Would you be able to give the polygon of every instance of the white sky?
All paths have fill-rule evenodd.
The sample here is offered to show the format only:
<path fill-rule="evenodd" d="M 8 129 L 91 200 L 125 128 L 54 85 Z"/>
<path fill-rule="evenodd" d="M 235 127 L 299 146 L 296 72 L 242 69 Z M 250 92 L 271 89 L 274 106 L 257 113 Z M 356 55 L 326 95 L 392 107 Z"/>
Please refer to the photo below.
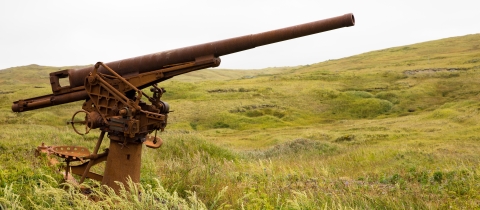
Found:
<path fill-rule="evenodd" d="M 221 57 L 222 61 L 220 68 L 247 69 L 311 64 L 327 60 L 340 58 L 374 50 L 456 36 L 480 33 L 480 1 L 472 0 L 407 0 L 399 1 L 349 0 L 342 1 L 300 0 L 244 0 L 240 1 L 228 0 L 184 0 L 168 1 L 162 0 L 152 1 L 86 0 L 78 1 L 56 0 L 0 0 L 0 69 L 31 64 L 50 66 L 85 65 L 100 61 L 107 62 L 208 42 L 266 31 L 351 13 L 355 15 L 356 27 L 344 28 L 261 47 Z"/>

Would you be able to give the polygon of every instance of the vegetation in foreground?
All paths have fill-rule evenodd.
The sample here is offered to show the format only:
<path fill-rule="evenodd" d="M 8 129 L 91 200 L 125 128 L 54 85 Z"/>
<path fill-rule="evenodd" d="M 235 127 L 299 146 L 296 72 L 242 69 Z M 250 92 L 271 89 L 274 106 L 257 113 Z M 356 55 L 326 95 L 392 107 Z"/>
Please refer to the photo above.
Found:
<path fill-rule="evenodd" d="M 118 195 L 95 189 L 92 194 L 101 201 L 93 202 L 69 185 L 61 183 L 61 175 L 45 165 L 45 158 L 36 158 L 32 150 L 43 142 L 49 145 L 75 145 L 93 148 L 97 132 L 84 137 L 78 136 L 65 123 L 80 106 L 80 102 L 23 113 L 12 113 L 10 109 L 11 101 L 50 93 L 47 73 L 59 69 L 34 65 L 0 70 L 0 162 L 0 204 L 8 209 L 32 209 L 63 208 L 86 209 L 114 208 L 125 209 L 151 208 L 184 209 L 316 209 L 320 208 L 347 209 L 441 209 L 445 208 L 466 209 L 480 208 L 479 129 L 480 35 L 476 34 L 381 50 L 341 59 L 297 67 L 235 72 L 230 77 L 222 70 L 205 70 L 214 79 L 204 78 L 201 71 L 159 84 L 167 89 L 164 99 L 172 106 L 166 133 L 161 133 L 165 143 L 160 150 L 144 149 L 141 182 L 132 192 L 125 191 Z M 93 169 L 102 172 L 101 166 Z M 96 185 L 88 181 L 86 185 Z"/>

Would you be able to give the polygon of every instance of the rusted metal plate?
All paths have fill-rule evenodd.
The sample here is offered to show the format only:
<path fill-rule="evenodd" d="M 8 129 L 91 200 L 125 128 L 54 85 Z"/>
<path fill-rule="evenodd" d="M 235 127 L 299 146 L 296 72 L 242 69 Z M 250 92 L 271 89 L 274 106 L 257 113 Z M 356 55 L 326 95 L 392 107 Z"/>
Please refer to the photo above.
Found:
<path fill-rule="evenodd" d="M 83 147 L 73 146 L 53 146 L 52 149 L 54 154 L 62 158 L 73 160 L 84 160 L 82 159 L 90 155 L 90 153 L 87 148 Z"/>
<path fill-rule="evenodd" d="M 162 139 L 160 137 L 148 136 L 147 137 L 147 138 L 145 142 L 144 142 L 147 147 L 155 149 L 160 148 L 163 143 Z"/>

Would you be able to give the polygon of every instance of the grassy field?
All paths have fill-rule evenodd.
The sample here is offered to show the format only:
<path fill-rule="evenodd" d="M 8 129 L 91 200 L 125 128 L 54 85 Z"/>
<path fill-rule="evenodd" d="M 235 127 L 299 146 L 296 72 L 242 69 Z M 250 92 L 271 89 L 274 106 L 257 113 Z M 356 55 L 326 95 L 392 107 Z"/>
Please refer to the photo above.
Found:
<path fill-rule="evenodd" d="M 90 201 L 73 187 L 61 183 L 61 175 L 47 166 L 45 158 L 36 158 L 32 149 L 44 142 L 49 145 L 75 145 L 93 148 L 99 132 L 94 132 L 84 137 L 76 135 L 65 123 L 81 106 L 79 102 L 22 113 L 13 113 L 10 109 L 12 101 L 51 93 L 47 74 L 62 68 L 33 65 L 11 68 L 0 71 L 0 204 L 7 209 L 47 209 L 56 208 L 91 209 L 113 208 L 126 209 L 241 209 L 480 209 L 480 121 L 480 34 L 475 34 L 380 50 L 340 59 L 302 66 L 243 71 L 221 70 L 204 70 L 181 76 L 159 84 L 167 90 L 162 99 L 171 105 L 168 128 L 161 135 L 165 143 L 160 150 L 143 149 L 141 182 L 137 190 L 125 191 L 118 195 L 94 189 L 94 194 L 103 199 L 99 202 Z M 102 165 L 93 171 L 102 172 Z"/>

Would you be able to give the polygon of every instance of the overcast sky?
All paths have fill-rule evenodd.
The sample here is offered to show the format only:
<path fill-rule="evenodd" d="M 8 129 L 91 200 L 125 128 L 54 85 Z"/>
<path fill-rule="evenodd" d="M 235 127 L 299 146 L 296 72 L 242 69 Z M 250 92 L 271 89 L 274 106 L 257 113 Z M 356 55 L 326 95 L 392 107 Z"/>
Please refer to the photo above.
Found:
<path fill-rule="evenodd" d="M 247 69 L 311 64 L 331 59 L 336 59 L 374 50 L 469 34 L 480 33 L 480 1 L 470 0 L 447 1 L 443 0 L 411 0 L 395 1 L 351 0 L 347 1 L 295 0 L 247 0 L 237 1 L 229 0 L 152 1 L 86 0 L 78 1 L 56 0 L 0 0 L 0 69 L 31 64 L 50 66 L 82 65 L 93 64 L 99 61 L 107 62 L 208 42 L 266 31 L 351 13 L 355 15 L 356 23 L 354 27 L 344 28 L 261 47 L 221 57 L 222 61 L 220 68 Z"/>

